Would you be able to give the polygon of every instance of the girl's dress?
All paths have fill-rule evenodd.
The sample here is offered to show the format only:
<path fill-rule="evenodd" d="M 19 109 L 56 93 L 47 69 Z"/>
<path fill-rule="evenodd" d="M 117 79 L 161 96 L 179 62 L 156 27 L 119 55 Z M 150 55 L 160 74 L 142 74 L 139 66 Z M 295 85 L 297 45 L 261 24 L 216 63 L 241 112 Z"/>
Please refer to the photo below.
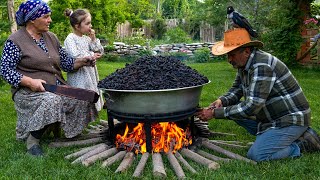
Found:
<path fill-rule="evenodd" d="M 95 107 L 96 111 L 100 111 L 102 109 L 103 105 L 102 93 L 99 90 L 97 86 L 99 80 L 97 68 L 96 66 L 92 67 L 88 66 L 80 67 L 76 72 L 67 72 L 67 80 L 68 84 L 74 87 L 82 88 L 92 90 L 101 95 L 97 103 L 95 103 Z M 64 42 L 65 47 L 68 54 L 75 58 L 79 58 L 89 56 L 93 56 L 94 52 L 98 52 L 102 54 L 104 53 L 104 49 L 100 42 L 100 40 L 96 38 L 94 42 L 91 41 L 91 38 L 85 35 L 81 36 L 81 37 L 71 32 L 67 37 Z"/>

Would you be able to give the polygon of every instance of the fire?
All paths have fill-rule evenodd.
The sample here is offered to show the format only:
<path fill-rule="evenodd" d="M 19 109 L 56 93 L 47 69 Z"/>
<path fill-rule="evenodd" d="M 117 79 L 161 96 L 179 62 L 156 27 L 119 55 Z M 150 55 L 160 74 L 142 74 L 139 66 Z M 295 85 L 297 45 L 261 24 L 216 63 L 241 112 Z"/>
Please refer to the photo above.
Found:
<path fill-rule="evenodd" d="M 174 152 L 180 149 L 185 146 L 187 146 L 192 143 L 191 136 L 188 127 L 185 131 L 172 122 L 165 122 L 159 123 L 152 124 L 151 128 L 152 144 L 152 152 L 167 152 L 171 151 Z M 123 135 L 117 134 L 116 137 L 116 144 L 117 148 L 123 148 L 129 151 L 135 151 L 135 153 L 142 153 L 146 152 L 146 135 L 145 135 L 143 123 L 138 123 L 138 125 L 134 127 L 132 131 L 129 134 L 129 128 L 127 123 L 125 131 Z"/>

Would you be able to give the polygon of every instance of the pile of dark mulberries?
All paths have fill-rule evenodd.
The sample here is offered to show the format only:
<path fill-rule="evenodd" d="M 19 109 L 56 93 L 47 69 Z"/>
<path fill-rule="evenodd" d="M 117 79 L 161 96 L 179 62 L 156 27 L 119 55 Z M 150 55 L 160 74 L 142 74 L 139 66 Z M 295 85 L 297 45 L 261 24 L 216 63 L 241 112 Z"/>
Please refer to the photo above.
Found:
<path fill-rule="evenodd" d="M 102 80 L 98 82 L 98 87 L 107 89 L 128 90 L 152 90 L 167 89 L 171 89 L 194 86 L 200 85 L 204 84 L 208 82 L 208 78 L 200 74 L 195 70 L 190 67 L 185 65 L 179 60 L 173 57 L 169 56 L 145 56 L 140 58 L 131 64 L 126 64 L 125 68 L 119 69 Z"/>

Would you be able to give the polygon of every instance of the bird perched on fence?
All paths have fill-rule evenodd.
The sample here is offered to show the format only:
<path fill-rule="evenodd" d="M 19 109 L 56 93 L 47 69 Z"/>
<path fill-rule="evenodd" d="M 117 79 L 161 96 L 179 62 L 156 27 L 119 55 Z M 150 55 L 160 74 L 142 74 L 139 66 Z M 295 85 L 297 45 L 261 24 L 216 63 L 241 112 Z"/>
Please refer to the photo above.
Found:
<path fill-rule="evenodd" d="M 236 28 L 245 28 L 249 33 L 252 37 L 256 38 L 258 37 L 258 33 L 252 27 L 248 21 L 243 15 L 236 11 L 234 9 L 232 6 L 228 6 L 230 7 L 227 7 L 227 17 L 231 22 L 233 27 Z"/>

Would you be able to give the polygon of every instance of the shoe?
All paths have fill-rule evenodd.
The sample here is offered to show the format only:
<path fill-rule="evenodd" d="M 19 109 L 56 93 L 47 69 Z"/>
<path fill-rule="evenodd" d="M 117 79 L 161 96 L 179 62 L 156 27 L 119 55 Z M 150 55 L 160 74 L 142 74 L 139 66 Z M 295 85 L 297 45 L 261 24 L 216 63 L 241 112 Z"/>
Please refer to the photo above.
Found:
<path fill-rule="evenodd" d="M 28 148 L 28 153 L 32 155 L 33 156 L 43 156 L 43 152 L 41 148 L 38 144 L 33 145 L 29 150 Z"/>
<path fill-rule="evenodd" d="M 320 151 L 320 140 L 319 136 L 312 128 L 308 127 L 308 128 L 304 134 L 299 138 L 297 143 L 300 148 L 301 151 L 304 152 L 313 152 Z"/>

